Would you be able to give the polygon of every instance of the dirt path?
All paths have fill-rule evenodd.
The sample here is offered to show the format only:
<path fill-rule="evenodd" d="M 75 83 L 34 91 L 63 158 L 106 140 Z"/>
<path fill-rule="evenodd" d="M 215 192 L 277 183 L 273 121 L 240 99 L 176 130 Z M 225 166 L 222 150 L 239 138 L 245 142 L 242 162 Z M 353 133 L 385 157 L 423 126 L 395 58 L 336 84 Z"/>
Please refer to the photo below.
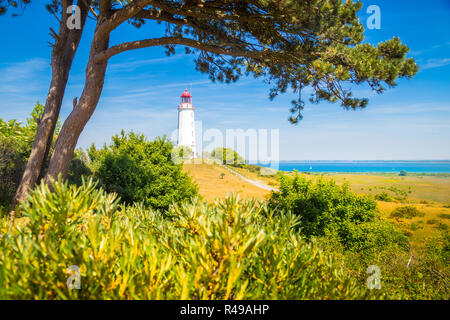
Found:
<path fill-rule="evenodd" d="M 265 190 L 272 191 L 279 191 L 278 189 L 268 186 L 256 180 L 252 180 L 245 177 L 244 176 L 228 167 L 221 164 L 218 164 L 239 178 L 255 186 Z"/>

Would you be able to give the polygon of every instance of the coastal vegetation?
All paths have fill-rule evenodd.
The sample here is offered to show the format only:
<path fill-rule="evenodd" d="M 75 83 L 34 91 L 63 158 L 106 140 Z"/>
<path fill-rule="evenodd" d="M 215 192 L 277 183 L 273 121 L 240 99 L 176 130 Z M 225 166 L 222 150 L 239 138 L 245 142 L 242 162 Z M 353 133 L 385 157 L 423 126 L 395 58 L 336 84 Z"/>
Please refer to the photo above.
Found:
<path fill-rule="evenodd" d="M 364 41 L 364 28 L 358 16 L 363 3 L 339 0 L 228 2 L 204 1 L 77 1 L 80 25 L 73 29 L 66 22 L 70 17 L 73 1 L 48 1 L 46 8 L 59 21 L 59 29 L 52 32 L 51 80 L 45 106 L 37 104 L 26 124 L 0 120 L 0 299 L 444 299 L 450 299 L 449 177 L 416 175 L 405 171 L 388 175 L 374 175 L 281 173 L 245 163 L 244 158 L 232 149 L 215 149 L 206 163 L 196 164 L 189 160 L 192 150 L 178 149 L 164 137 L 151 141 L 141 134 L 131 132 L 113 136 L 111 143 L 100 148 L 75 149 L 83 130 L 95 111 L 101 97 L 110 59 L 126 51 L 159 46 L 170 56 L 180 49 L 194 57 L 196 70 L 208 75 L 212 81 L 235 82 L 244 74 L 263 79 L 272 86 L 268 93 L 270 100 L 291 89 L 297 98 L 291 102 L 289 122 L 295 124 L 302 120 L 306 91 L 312 103 L 331 102 L 351 111 L 368 106 L 368 98 L 353 95 L 359 92 L 380 94 L 403 79 L 413 79 L 419 69 L 413 58 L 407 57 L 409 49 L 397 36 L 374 45 Z M 70 114 L 60 127 L 58 119 L 74 57 L 83 34 L 91 40 L 88 58 L 84 60 L 85 82 L 79 96 L 74 98 Z M 152 23 L 162 25 L 151 32 L 128 32 L 113 44 L 111 34 L 123 24 L 140 28 Z M 373 288 L 367 283 L 373 266 L 380 270 L 381 287 Z M 8 7 L 31 3 L 24 0 L 0 4 L 0 14 Z M 95 28 L 84 28 L 88 16 L 94 20 Z M 273 188 L 261 188 L 250 180 L 257 180 Z M 151 38 L 136 40 L 142 34 L 150 34 Z"/>
<path fill-rule="evenodd" d="M 140 204 L 131 205 L 119 204 L 115 195 L 96 187 L 90 178 L 79 187 L 60 181 L 53 184 L 55 190 L 51 193 L 47 185 L 42 185 L 30 194 L 21 207 L 22 221 L 9 230 L 7 221 L 2 220 L 0 246 L 0 298 L 7 299 L 243 299 L 363 299 L 384 297 L 383 292 L 371 291 L 359 284 L 339 262 L 312 242 L 304 240 L 299 232 L 291 232 L 298 223 L 298 217 L 288 213 L 274 213 L 263 203 L 252 200 L 241 200 L 233 196 L 210 203 L 196 201 L 172 206 L 166 211 L 147 210 Z M 68 277 L 67 270 L 72 264 L 80 268 L 82 290 L 68 290 L 66 286 Z"/>
<path fill-rule="evenodd" d="M 128 204 L 141 203 L 147 208 L 160 209 L 168 209 L 171 204 L 191 199 L 197 195 L 197 187 L 188 175 L 182 172 L 182 164 L 176 163 L 172 158 L 174 148 L 173 143 L 165 137 L 157 138 L 153 141 L 148 141 L 144 135 L 131 132 L 127 134 L 123 133 L 113 136 L 111 144 L 98 150 L 93 144 L 89 149 L 87 167 L 91 169 L 95 178 L 99 181 L 99 186 L 109 193 L 115 193 L 120 197 L 121 201 Z"/>
<path fill-rule="evenodd" d="M 111 143 L 99 149 L 93 146 L 87 150 L 77 150 L 67 180 L 54 182 L 52 193 L 47 184 L 42 184 L 30 193 L 17 210 L 15 222 L 11 224 L 6 206 L 2 210 L 0 225 L 0 268 L 1 298 L 64 299 L 69 298 L 92 299 L 329 299 L 448 299 L 449 252 L 448 219 L 450 209 L 431 200 L 410 198 L 417 191 L 391 184 L 354 191 L 347 177 L 342 184 L 328 175 L 289 173 L 267 176 L 250 165 L 230 166 L 242 175 L 274 186 L 278 191 L 271 192 L 257 187 L 228 172 L 224 165 L 211 160 L 198 165 L 188 159 L 183 166 L 172 161 L 173 145 L 163 137 L 150 141 L 140 134 L 123 132 L 114 136 Z M 380 266 L 382 288 L 374 291 L 367 288 L 367 268 L 372 265 Z M 68 269 L 76 265 L 80 271 L 82 290 L 67 289 Z M 2 130 L 2 138 L 8 133 L 12 140 L 23 134 L 23 130 Z M 380 190 L 393 198 L 388 202 L 375 199 Z M 24 161 L 18 157 L 6 159 L 20 164 Z M 0 161 L 4 167 L 6 157 Z"/>

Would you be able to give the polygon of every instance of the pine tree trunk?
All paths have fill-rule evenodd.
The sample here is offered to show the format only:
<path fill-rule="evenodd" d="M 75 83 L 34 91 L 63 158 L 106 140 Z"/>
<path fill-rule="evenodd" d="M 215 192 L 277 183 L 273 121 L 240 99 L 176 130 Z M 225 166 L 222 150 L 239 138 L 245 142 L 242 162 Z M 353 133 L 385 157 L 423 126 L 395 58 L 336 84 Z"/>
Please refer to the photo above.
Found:
<path fill-rule="evenodd" d="M 86 124 L 92 115 L 96 108 L 103 88 L 104 81 L 107 65 L 107 60 L 100 63 L 95 63 L 95 56 L 100 52 L 108 48 L 109 40 L 109 33 L 106 35 L 98 35 L 96 31 L 91 46 L 90 55 L 86 71 L 86 76 L 84 89 L 78 102 L 64 123 L 58 136 L 45 179 L 45 183 L 51 183 L 50 179 L 57 179 L 60 173 L 63 180 L 68 172 L 73 154 L 80 135 Z"/>
<path fill-rule="evenodd" d="M 41 174 L 52 143 L 54 133 L 58 119 L 72 63 L 80 41 L 89 9 L 82 0 L 79 5 L 81 13 L 81 28 L 70 30 L 67 26 L 67 20 L 69 16 L 66 11 L 72 1 L 65 1 L 63 5 L 60 25 L 58 34 L 55 40 L 51 58 L 52 78 L 47 97 L 43 116 L 38 125 L 37 131 L 29 158 L 19 186 L 13 201 L 13 208 L 22 200 L 24 199 L 28 190 L 34 187 L 38 179 Z M 89 4 L 90 0 L 85 3 Z"/>

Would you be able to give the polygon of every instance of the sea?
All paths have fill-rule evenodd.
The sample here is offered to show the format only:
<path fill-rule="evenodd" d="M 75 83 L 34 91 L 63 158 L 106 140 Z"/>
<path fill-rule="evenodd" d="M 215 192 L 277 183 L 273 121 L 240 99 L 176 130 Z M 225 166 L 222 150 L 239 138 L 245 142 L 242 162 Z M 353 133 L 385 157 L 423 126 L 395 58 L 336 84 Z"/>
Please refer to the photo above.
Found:
<path fill-rule="evenodd" d="M 450 160 L 440 161 L 319 161 L 280 161 L 277 163 L 260 163 L 259 165 L 283 171 L 291 171 L 296 170 L 300 172 L 332 172 L 355 173 L 396 173 L 404 170 L 411 173 L 450 173 Z"/>

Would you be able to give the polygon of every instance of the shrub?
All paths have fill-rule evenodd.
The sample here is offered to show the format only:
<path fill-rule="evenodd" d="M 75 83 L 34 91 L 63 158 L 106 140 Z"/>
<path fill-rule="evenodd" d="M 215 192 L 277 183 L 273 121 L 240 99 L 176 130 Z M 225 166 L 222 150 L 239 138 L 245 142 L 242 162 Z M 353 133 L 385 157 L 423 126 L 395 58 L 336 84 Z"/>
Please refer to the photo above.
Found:
<path fill-rule="evenodd" d="M 33 119 L 28 119 L 28 123 L 25 125 L 14 120 L 6 122 L 0 119 L 0 206 L 7 208 L 10 206 L 13 197 L 20 182 L 32 145 L 37 126 Z M 38 103 L 33 111 L 32 115 L 39 116 L 39 112 L 43 106 Z"/>
<path fill-rule="evenodd" d="M 409 250 L 410 247 L 408 238 L 390 222 L 381 220 L 377 218 L 372 221 L 366 222 L 359 224 L 351 224 L 348 226 L 349 230 L 346 234 L 346 238 L 341 239 L 346 248 L 350 250 L 363 253 L 363 258 L 370 259 L 378 252 L 387 248 L 392 247 L 398 248 L 399 250 L 404 252 Z"/>
<path fill-rule="evenodd" d="M 423 229 L 423 226 L 422 226 L 417 223 L 410 223 L 408 227 L 410 230 L 415 231 L 421 229 Z"/>
<path fill-rule="evenodd" d="M 12 199 L 19 184 L 26 164 L 26 156 L 21 149 L 21 145 L 14 140 L 8 139 L 0 135 L 0 207 L 8 208 L 10 206 Z"/>
<path fill-rule="evenodd" d="M 383 192 L 375 195 L 375 200 L 383 201 L 388 202 L 393 202 L 394 200 L 387 192 Z"/>
<path fill-rule="evenodd" d="M 162 209 L 167 209 L 170 204 L 192 198 L 197 195 L 197 186 L 193 183 L 188 175 L 182 172 L 182 164 L 175 164 L 172 160 L 173 144 L 165 138 L 157 138 L 153 141 L 148 141 L 144 136 L 133 133 L 126 134 L 122 131 L 121 136 L 115 135 L 111 144 L 97 151 L 93 145 L 88 153 L 92 162 L 91 168 L 103 188 L 108 192 L 114 192 L 118 194 L 123 202 L 130 204 L 141 201 L 147 208 Z"/>
<path fill-rule="evenodd" d="M 436 215 L 440 218 L 445 219 L 450 219 L 450 214 L 444 213 L 443 213 Z"/>
<path fill-rule="evenodd" d="M 71 165 L 67 174 L 67 179 L 70 184 L 74 184 L 81 187 L 83 178 L 91 177 L 92 173 L 89 167 L 89 163 L 87 155 L 80 148 L 79 150 L 75 150 L 72 161 L 71 160 Z"/>
<path fill-rule="evenodd" d="M 272 208 L 287 210 L 300 217 L 300 233 L 308 238 L 314 237 L 325 237 L 326 241 L 342 245 L 345 250 L 364 253 L 367 259 L 377 252 L 388 247 L 396 247 L 402 250 L 409 250 L 409 239 L 389 222 L 380 220 L 376 215 L 376 203 L 370 196 L 362 195 L 357 195 L 351 192 L 348 185 L 339 186 L 332 180 L 327 180 L 319 177 L 316 182 L 299 176 L 296 172 L 293 178 L 281 176 L 280 181 L 280 192 L 273 192 L 269 204 Z"/>
<path fill-rule="evenodd" d="M 219 147 L 215 149 L 214 149 L 212 153 L 211 154 L 212 157 L 218 160 L 223 164 L 225 164 L 238 167 L 243 167 L 245 164 L 245 159 L 240 155 L 236 152 L 230 148 L 227 148 Z"/>
<path fill-rule="evenodd" d="M 188 160 L 193 158 L 193 153 L 192 149 L 187 146 L 179 146 L 175 148 L 173 148 L 172 153 L 172 161 L 177 164 L 183 164 L 185 160 Z"/>
<path fill-rule="evenodd" d="M 399 174 L 399 176 L 407 176 L 407 171 L 403 170 L 401 170 Z"/>
<path fill-rule="evenodd" d="M 376 204 L 369 196 L 363 195 L 357 195 L 351 192 L 348 185 L 338 186 L 333 179 L 318 178 L 316 182 L 307 179 L 295 173 L 294 177 L 290 178 L 283 175 L 280 178 L 280 192 L 273 192 L 269 203 L 271 207 L 290 211 L 301 218 L 301 224 L 302 234 L 308 237 L 315 236 L 323 236 L 327 230 L 337 232 L 342 237 L 344 237 L 349 223 L 359 223 L 373 221 L 376 214 Z"/>
<path fill-rule="evenodd" d="M 37 102 L 27 119 L 25 124 L 14 120 L 5 121 L 0 118 L 0 207 L 9 209 L 14 195 L 22 177 L 32 147 L 38 124 L 37 124 L 44 111 L 44 105 Z M 55 132 L 54 142 L 56 136 L 59 132 L 60 124 L 58 120 Z M 45 158 L 44 170 L 47 166 L 49 160 Z M 49 155 L 51 154 L 53 146 L 52 144 Z"/>
<path fill-rule="evenodd" d="M 299 219 L 291 214 L 272 214 L 266 205 L 253 201 L 240 201 L 233 196 L 211 204 L 197 202 L 173 206 L 165 213 L 145 209 L 140 205 L 128 206 L 120 205 L 114 197 L 97 188 L 90 180 L 79 187 L 60 182 L 54 183 L 54 192 L 50 193 L 46 186 L 41 186 L 28 196 L 28 201 L 23 204 L 22 211 L 29 221 L 23 228 L 17 224 L 10 232 L 4 219 L 0 228 L 3 235 L 0 239 L 0 298 L 5 299 L 291 299 L 359 299 L 380 297 L 382 292 L 369 291 L 350 276 L 341 265 L 326 254 L 314 243 L 307 243 L 291 231 Z M 68 290 L 66 283 L 68 278 L 67 270 L 70 265 L 78 266 L 81 274 L 81 290 Z"/>
<path fill-rule="evenodd" d="M 410 206 L 409 205 L 405 206 L 401 206 L 392 211 L 390 215 L 391 218 L 405 218 L 410 219 L 416 217 L 421 217 L 425 216 L 425 213 L 421 211 L 414 206 Z"/>

